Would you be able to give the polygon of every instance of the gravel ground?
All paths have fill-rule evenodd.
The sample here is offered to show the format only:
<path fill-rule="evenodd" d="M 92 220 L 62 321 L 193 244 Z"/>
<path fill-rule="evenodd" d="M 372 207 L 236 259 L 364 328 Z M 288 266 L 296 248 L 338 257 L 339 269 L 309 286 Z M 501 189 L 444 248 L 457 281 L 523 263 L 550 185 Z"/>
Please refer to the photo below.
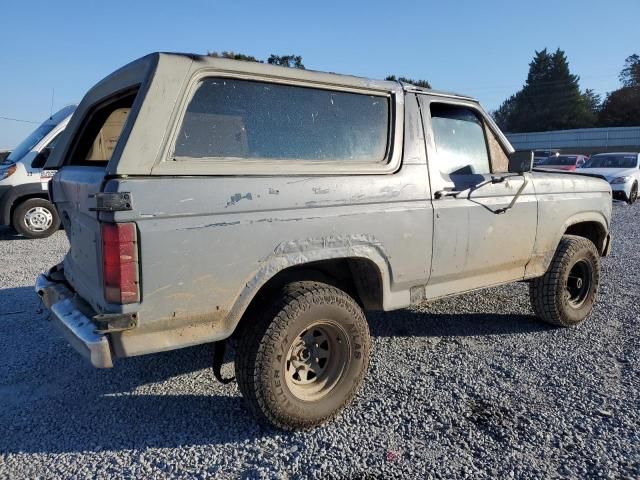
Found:
<path fill-rule="evenodd" d="M 24 240 L 0 229 L 0 478 L 46 478 L 127 477 L 308 478 L 416 477 L 533 478 L 566 477 L 640 478 L 640 340 L 637 272 L 640 267 L 640 206 L 615 205 L 613 230 L 615 242 L 612 256 L 603 260 L 603 280 L 598 303 L 587 322 L 574 330 L 547 327 L 532 318 L 525 284 L 510 285 L 398 312 L 368 315 L 375 344 L 366 383 L 353 404 L 335 422 L 309 432 L 288 434 L 255 425 L 244 407 L 235 383 L 225 386 L 215 383 L 209 367 L 210 349 L 201 347 L 124 360 L 110 370 L 95 370 L 80 358 L 46 321 L 31 287 L 36 274 L 61 258 L 68 246 L 62 231 L 47 240 Z M 228 362 L 222 370 L 229 376 L 233 366 Z"/>

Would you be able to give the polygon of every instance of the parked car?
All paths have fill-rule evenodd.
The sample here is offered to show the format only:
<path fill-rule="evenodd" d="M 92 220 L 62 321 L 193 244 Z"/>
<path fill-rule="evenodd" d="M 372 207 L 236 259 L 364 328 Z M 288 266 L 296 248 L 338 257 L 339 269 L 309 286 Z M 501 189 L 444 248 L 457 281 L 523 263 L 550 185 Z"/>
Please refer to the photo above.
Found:
<path fill-rule="evenodd" d="M 538 163 L 537 167 L 546 169 L 549 168 L 570 171 L 574 171 L 585 163 L 590 158 L 584 155 L 568 154 L 557 154 L 546 158 Z"/>
<path fill-rule="evenodd" d="M 558 152 L 553 150 L 534 150 L 534 166 L 538 166 L 542 161 L 546 160 L 550 156 L 558 154 Z"/>
<path fill-rule="evenodd" d="M 333 418 L 354 396 L 365 375 L 372 346 L 364 310 L 397 310 L 420 302 L 510 282 L 529 281 L 532 306 L 538 318 L 555 325 L 572 326 L 581 323 L 591 311 L 600 279 L 600 257 L 610 252 L 611 187 L 602 179 L 566 173 L 531 173 L 532 154 L 517 155 L 490 117 L 473 98 L 398 83 L 194 55 L 154 54 L 133 62 L 105 78 L 86 94 L 46 166 L 58 170 L 51 184 L 52 199 L 60 213 L 71 247 L 63 262 L 38 278 L 35 289 L 70 343 L 97 367 L 111 367 L 116 359 L 216 341 L 213 373 L 221 380 L 220 369 L 225 338 L 237 338 L 235 369 L 240 390 L 257 418 L 287 429 L 308 428 Z M 97 152 L 95 145 L 105 137 L 114 148 Z"/>
<path fill-rule="evenodd" d="M 48 118 L 15 148 L 0 164 L 0 225 L 10 225 L 19 233 L 29 238 L 41 238 L 51 235 L 61 226 L 58 214 L 48 198 L 47 185 L 55 171 L 42 169 L 49 155 L 72 116 L 75 106 L 67 106 Z"/>
<path fill-rule="evenodd" d="M 614 197 L 625 201 L 629 204 L 633 204 L 637 199 L 640 180 L 640 153 L 634 152 L 625 152 L 621 153 L 605 153 L 594 155 L 582 166 L 581 170 L 594 174 L 602 175 L 610 182 Z"/>

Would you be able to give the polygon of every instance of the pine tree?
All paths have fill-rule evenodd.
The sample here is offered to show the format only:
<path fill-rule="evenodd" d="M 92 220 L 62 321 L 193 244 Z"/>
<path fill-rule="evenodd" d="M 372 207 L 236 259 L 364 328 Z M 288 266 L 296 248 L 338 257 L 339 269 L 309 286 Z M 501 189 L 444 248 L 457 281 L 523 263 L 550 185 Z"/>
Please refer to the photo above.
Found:
<path fill-rule="evenodd" d="M 635 54 L 626 58 L 625 65 L 620 73 L 619 78 L 623 86 L 607 95 L 599 114 L 599 124 L 604 127 L 632 126 L 636 126 L 640 125 L 640 56 Z"/>
<path fill-rule="evenodd" d="M 624 67 L 621 72 L 619 76 L 620 81 L 624 87 L 640 87 L 640 57 L 638 54 L 634 54 L 626 58 Z"/>
<path fill-rule="evenodd" d="M 546 49 L 536 52 L 530 64 L 527 79 L 522 89 L 504 102 L 494 114 L 497 122 L 505 130 L 511 132 L 519 132 L 542 131 L 588 127 L 595 125 L 598 99 L 592 91 L 581 92 L 579 86 L 579 77 L 571 73 L 566 55 L 560 48 L 551 54 Z"/>

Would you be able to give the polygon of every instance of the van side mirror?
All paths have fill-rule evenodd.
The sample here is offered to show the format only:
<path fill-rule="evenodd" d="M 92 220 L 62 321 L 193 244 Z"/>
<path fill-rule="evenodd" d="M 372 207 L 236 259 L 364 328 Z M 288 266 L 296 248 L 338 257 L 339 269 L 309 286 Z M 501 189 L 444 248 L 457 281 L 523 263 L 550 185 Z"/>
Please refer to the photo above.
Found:
<path fill-rule="evenodd" d="M 39 169 L 43 168 L 51 152 L 51 148 L 45 147 L 38 153 L 34 159 L 31 164 L 31 168 L 35 168 Z"/>
<path fill-rule="evenodd" d="M 508 169 L 509 173 L 514 173 L 521 174 L 532 171 L 533 167 L 534 155 L 534 151 L 517 151 L 512 153 L 509 157 L 509 162 Z"/>

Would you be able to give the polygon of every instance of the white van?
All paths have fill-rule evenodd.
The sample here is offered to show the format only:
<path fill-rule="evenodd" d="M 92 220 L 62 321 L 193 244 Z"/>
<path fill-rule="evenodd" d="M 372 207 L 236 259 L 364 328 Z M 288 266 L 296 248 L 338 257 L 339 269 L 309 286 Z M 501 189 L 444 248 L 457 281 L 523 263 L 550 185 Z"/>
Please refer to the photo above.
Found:
<path fill-rule="evenodd" d="M 60 134 L 66 127 L 76 107 L 72 105 L 62 109 L 43 122 L 0 163 L 0 225 L 10 225 L 19 233 L 29 238 L 41 238 L 51 235 L 59 228 L 60 222 L 56 209 L 49 201 L 47 185 L 55 171 L 42 169 Z"/>

